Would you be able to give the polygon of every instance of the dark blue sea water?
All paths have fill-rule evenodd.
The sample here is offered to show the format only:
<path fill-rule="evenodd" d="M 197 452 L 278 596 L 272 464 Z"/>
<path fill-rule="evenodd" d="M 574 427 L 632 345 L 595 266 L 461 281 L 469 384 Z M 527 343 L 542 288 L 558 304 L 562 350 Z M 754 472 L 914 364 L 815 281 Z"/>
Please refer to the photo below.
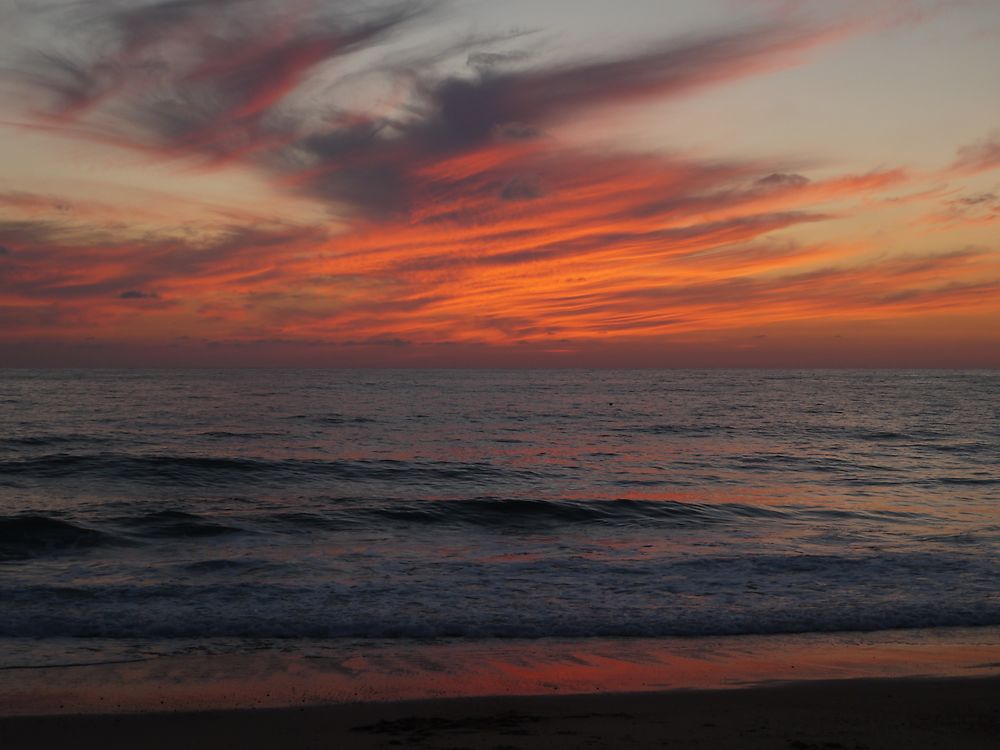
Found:
<path fill-rule="evenodd" d="M 172 639 L 497 638 L 737 635 L 1000 625 L 1000 373 L 867 371 L 357 371 L 344 370 L 58 371 L 0 370 L 0 638 L 29 650 L 56 638 L 168 642 Z"/>

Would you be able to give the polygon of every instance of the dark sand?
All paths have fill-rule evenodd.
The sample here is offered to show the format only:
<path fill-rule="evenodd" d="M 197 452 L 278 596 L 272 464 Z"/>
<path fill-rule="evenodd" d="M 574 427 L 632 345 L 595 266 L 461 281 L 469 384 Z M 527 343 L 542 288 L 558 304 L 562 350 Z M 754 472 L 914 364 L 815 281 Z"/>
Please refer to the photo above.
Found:
<path fill-rule="evenodd" d="M 56 748 L 170 748 L 415 748 L 513 750 L 572 748 L 758 748 L 762 750 L 837 750 L 1000 748 L 1000 677 L 822 681 L 740 689 L 522 697 L 468 698 L 273 709 L 95 715 L 31 716 L 0 718 L 0 748 L 6 750 Z"/>

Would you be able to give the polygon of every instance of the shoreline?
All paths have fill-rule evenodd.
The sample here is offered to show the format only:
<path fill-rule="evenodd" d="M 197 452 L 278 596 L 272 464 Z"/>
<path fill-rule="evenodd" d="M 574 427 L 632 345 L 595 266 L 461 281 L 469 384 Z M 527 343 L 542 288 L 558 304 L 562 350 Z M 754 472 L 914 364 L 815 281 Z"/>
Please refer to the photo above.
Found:
<path fill-rule="evenodd" d="M 748 688 L 780 684 L 882 678 L 949 678 L 1000 677 L 1000 627 L 844 633 L 686 638 L 388 641 L 347 640 L 244 643 L 242 653 L 231 650 L 240 644 L 216 641 L 118 644 L 83 639 L 52 646 L 44 661 L 22 641 L 0 638 L 0 716 L 79 714 L 129 714 L 157 711 L 268 709 L 486 697 L 646 693 L 666 691 Z"/>
<path fill-rule="evenodd" d="M 980 677 L 908 677 L 803 681 L 729 689 L 598 693 L 571 695 L 487 696 L 276 708 L 0 717 L 0 743 L 5 749 L 64 747 L 113 749 L 118 747 L 173 748 L 178 746 L 272 748 L 350 747 L 355 748 L 412 747 L 490 749 L 657 747 L 810 750 L 947 747 L 974 750 L 993 747 L 1000 732 L 1000 675 Z"/>

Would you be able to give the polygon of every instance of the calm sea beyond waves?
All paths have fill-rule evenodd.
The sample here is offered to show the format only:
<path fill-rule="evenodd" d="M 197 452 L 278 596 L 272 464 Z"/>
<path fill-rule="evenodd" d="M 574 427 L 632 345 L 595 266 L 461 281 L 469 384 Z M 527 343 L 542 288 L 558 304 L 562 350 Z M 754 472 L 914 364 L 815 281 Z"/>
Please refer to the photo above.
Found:
<path fill-rule="evenodd" d="M 420 371 L 290 370 L 186 371 L 0 370 L 0 630 L 6 663 L 28 666 L 53 658 L 53 643 L 154 644 L 162 653 L 215 639 L 233 649 L 292 639 L 473 639 L 790 634 L 1000 625 L 1000 373 L 931 371 Z"/>

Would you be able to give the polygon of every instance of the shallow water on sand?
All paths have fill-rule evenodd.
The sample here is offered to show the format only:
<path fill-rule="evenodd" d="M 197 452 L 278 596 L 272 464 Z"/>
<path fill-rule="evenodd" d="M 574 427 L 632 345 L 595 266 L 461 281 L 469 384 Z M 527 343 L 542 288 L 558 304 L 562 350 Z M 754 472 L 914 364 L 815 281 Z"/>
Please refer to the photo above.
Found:
<path fill-rule="evenodd" d="M 945 628 L 859 633 L 662 638 L 510 639 L 333 639 L 256 642 L 252 651 L 246 641 L 235 644 L 214 638 L 166 643 L 91 640 L 49 641 L 48 661 L 35 652 L 34 666 L 0 668 L 0 717 L 19 714 L 106 713 L 272 707 L 505 695 L 546 695 L 760 687 L 779 683 L 873 678 L 984 677 L 1000 675 L 1000 628 Z M 0 638 L 0 651 L 10 645 Z"/>

